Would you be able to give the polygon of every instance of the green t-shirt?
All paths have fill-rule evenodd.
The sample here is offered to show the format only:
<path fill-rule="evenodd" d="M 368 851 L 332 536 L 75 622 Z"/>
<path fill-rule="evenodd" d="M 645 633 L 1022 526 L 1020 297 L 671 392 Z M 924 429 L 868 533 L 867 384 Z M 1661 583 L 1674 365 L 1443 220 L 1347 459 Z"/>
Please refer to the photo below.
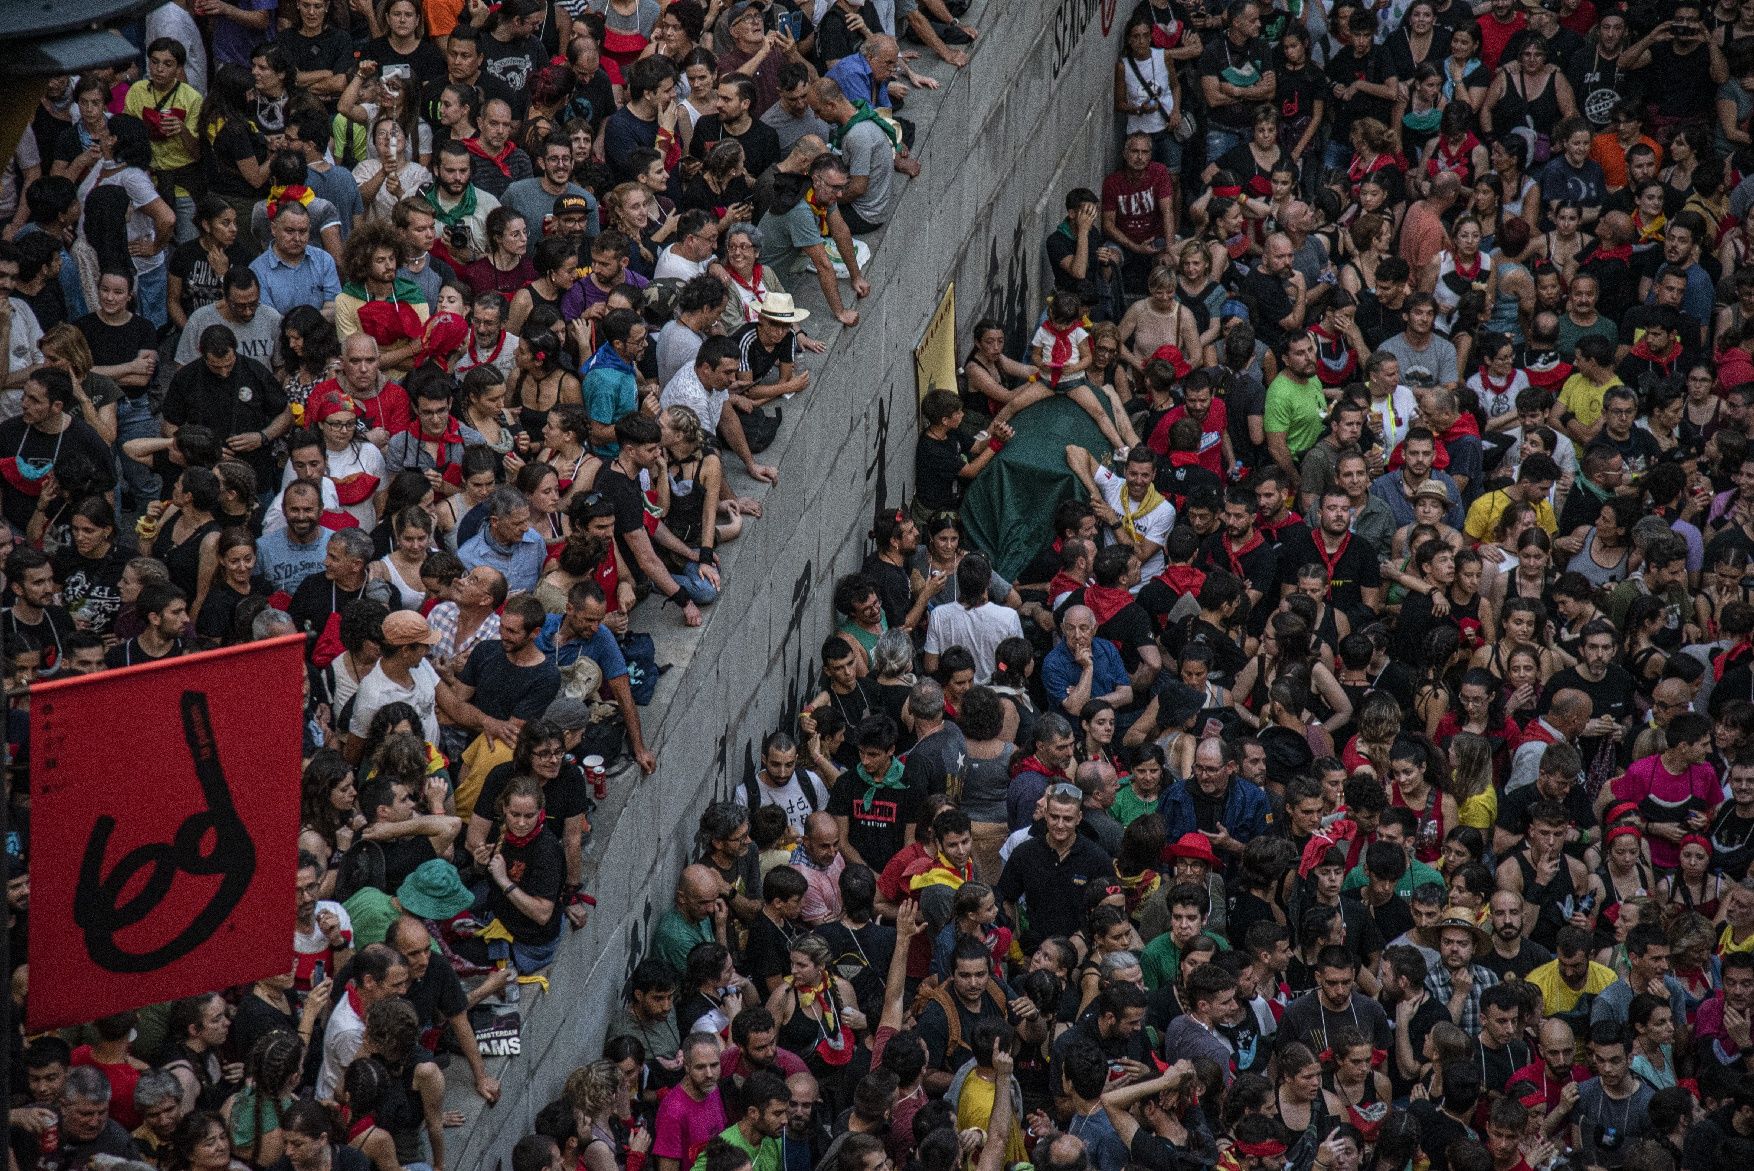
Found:
<path fill-rule="evenodd" d="M 1315 444 L 1321 436 L 1327 412 L 1327 400 L 1318 378 L 1312 377 L 1302 383 L 1281 372 L 1268 387 L 1264 415 L 1264 430 L 1269 433 L 1282 432 L 1286 434 L 1288 447 L 1294 457 L 1300 456 Z"/>
<path fill-rule="evenodd" d="M 1181 950 L 1169 932 L 1165 931 L 1151 940 L 1145 947 L 1140 956 L 1143 975 L 1148 990 L 1154 990 L 1161 986 L 1175 983 L 1178 979 Z M 1223 935 L 1207 927 L 1203 932 L 1213 938 L 1221 951 L 1231 950 L 1231 946 Z"/>
<path fill-rule="evenodd" d="M 1137 796 L 1129 783 L 1122 782 L 1109 813 L 1124 826 L 1148 813 L 1156 812 L 1161 794 L 1157 797 L 1146 800 Z"/>
<path fill-rule="evenodd" d="M 691 924 L 673 906 L 660 919 L 654 930 L 650 952 L 668 964 L 678 973 L 686 972 L 689 952 L 699 943 L 715 941 L 713 922 L 710 917 Z"/>
<path fill-rule="evenodd" d="M 258 1098 L 254 1085 L 245 1085 L 239 1092 L 232 1106 L 230 1117 L 230 1137 L 235 1147 L 246 1147 L 256 1143 L 261 1136 L 280 1129 L 280 1111 L 286 1103 L 276 1102 L 272 1097 Z M 258 1126 L 258 1110 L 261 1118 Z"/>
<path fill-rule="evenodd" d="M 1443 877 L 1438 871 L 1417 859 L 1409 861 L 1409 866 L 1396 886 L 1396 893 L 1404 898 L 1410 897 L 1415 887 L 1429 883 L 1444 885 Z M 1350 892 L 1364 887 L 1368 881 L 1362 862 L 1348 873 L 1343 882 L 1342 892 Z"/>
<path fill-rule="evenodd" d="M 765 1138 L 756 1146 L 751 1146 L 744 1137 L 740 1127 L 734 1123 L 718 1136 L 750 1157 L 753 1171 L 779 1171 L 782 1150 L 779 1138 Z M 705 1163 L 704 1149 L 691 1167 L 691 1171 L 704 1171 Z"/>

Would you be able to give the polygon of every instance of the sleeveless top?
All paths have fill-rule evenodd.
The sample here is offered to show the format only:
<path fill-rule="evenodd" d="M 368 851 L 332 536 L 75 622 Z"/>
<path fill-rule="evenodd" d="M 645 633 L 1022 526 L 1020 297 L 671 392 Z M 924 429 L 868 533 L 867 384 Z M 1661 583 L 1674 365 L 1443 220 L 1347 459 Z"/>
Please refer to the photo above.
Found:
<path fill-rule="evenodd" d="M 1456 257 L 1449 250 L 1440 252 L 1438 277 L 1433 292 L 1439 311 L 1436 328 L 1447 333 L 1454 324 L 1460 300 L 1476 282 L 1484 284 L 1489 277 L 1493 266 L 1491 257 L 1482 252 L 1476 254 L 1476 267 L 1471 277 L 1458 270 Z"/>
<path fill-rule="evenodd" d="M 1600 588 L 1624 579 L 1628 570 L 1631 548 L 1630 544 L 1624 549 L 1617 564 L 1610 567 L 1601 567 L 1591 554 L 1595 542 L 1596 528 L 1592 525 L 1586 535 L 1583 546 L 1567 563 L 1566 570 L 1579 572 L 1594 586 Z"/>
<path fill-rule="evenodd" d="M 1442 803 L 1443 792 L 1435 785 L 1431 786 L 1427 805 L 1424 810 L 1413 809 L 1403 795 L 1397 782 L 1391 782 L 1391 804 L 1406 809 L 1415 814 L 1418 824 L 1415 855 L 1418 860 L 1432 864 L 1440 857 L 1446 831 Z"/>
<path fill-rule="evenodd" d="M 1604 862 L 1596 872 L 1603 884 L 1604 892 L 1602 905 L 1598 910 L 1598 918 L 1610 924 L 1616 923 L 1623 900 L 1617 890 L 1608 865 Z M 1638 888 L 1632 897 L 1648 895 L 1654 892 L 1655 886 L 1652 876 L 1641 862 L 1636 866 L 1635 871 L 1638 881 Z"/>
<path fill-rule="evenodd" d="M 1516 296 L 1505 291 L 1506 278 L 1526 270 L 1525 266 L 1515 261 L 1500 257 L 1498 261 L 1499 281 L 1485 326 L 1487 330 L 1510 337 L 1513 342 L 1519 345 L 1524 341 L 1520 321 L 1520 304 Z"/>
<path fill-rule="evenodd" d="M 1140 61 L 1127 56 L 1122 56 L 1121 63 L 1126 90 L 1126 102 L 1132 106 L 1150 106 L 1145 114 L 1128 114 L 1126 128 L 1128 133 L 1158 134 L 1169 127 L 1163 111 L 1174 113 L 1175 107 L 1167 58 L 1162 48 L 1152 47 L 1146 60 Z"/>
<path fill-rule="evenodd" d="M 388 556 L 379 559 L 379 564 L 383 565 L 389 583 L 397 593 L 401 608 L 419 610 L 425 600 L 425 589 L 417 582 L 412 585 L 402 576 L 395 562 Z"/>
<path fill-rule="evenodd" d="M 171 582 L 186 592 L 191 604 L 197 596 L 200 576 L 200 550 L 206 535 L 220 531 L 220 524 L 212 519 L 198 527 L 190 536 L 180 543 L 173 543 L 174 517 L 173 524 L 161 526 L 150 547 L 150 554 L 165 563 Z"/>
<path fill-rule="evenodd" d="M 704 492 L 700 488 L 698 476 L 703 456 L 697 456 L 676 466 L 669 471 L 670 509 L 666 517 L 666 523 L 674 534 L 686 544 L 695 545 L 704 529 Z M 692 462 L 692 471 L 687 470 Z"/>
<path fill-rule="evenodd" d="M 1567 924 L 1569 913 L 1576 896 L 1568 865 L 1563 858 L 1552 877 L 1544 884 L 1535 883 L 1536 871 L 1525 849 L 1518 849 L 1509 856 L 1516 862 L 1522 879 L 1524 902 L 1540 908 L 1536 924 L 1528 938 L 1551 950 L 1559 929 Z"/>
<path fill-rule="evenodd" d="M 1531 97 L 1524 89 L 1520 73 L 1513 77 L 1507 73 L 1505 93 L 1492 108 L 1494 126 L 1500 133 L 1513 127 L 1526 126 L 1541 134 L 1549 134 L 1562 117 L 1556 95 L 1556 82 L 1559 72 L 1555 69 L 1540 92 Z"/>

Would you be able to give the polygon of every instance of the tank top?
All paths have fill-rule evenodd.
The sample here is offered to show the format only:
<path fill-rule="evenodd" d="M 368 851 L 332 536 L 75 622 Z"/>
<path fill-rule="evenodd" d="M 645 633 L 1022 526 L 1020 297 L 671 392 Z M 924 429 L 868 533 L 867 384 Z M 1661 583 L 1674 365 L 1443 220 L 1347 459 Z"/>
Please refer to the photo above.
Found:
<path fill-rule="evenodd" d="M 1507 84 L 1503 95 L 1492 109 L 1494 127 L 1502 131 L 1512 128 L 1526 126 L 1541 134 L 1549 134 L 1562 117 L 1556 95 L 1556 80 L 1558 73 L 1556 69 L 1548 78 L 1543 89 L 1531 97 L 1524 89 L 1520 73 L 1506 76 Z"/>
<path fill-rule="evenodd" d="M 696 544 L 703 530 L 704 492 L 700 490 L 698 477 L 701 463 L 700 456 L 678 465 L 668 473 L 671 503 L 665 522 L 674 534 L 686 544 Z"/>
<path fill-rule="evenodd" d="M 1422 862 L 1433 863 L 1440 857 L 1446 829 L 1443 818 L 1442 791 L 1432 785 L 1425 810 L 1414 809 L 1404 797 L 1398 783 L 1391 781 L 1391 804 L 1407 809 L 1415 814 L 1418 824 L 1415 856 Z"/>
<path fill-rule="evenodd" d="M 377 562 L 384 567 L 389 584 L 396 590 L 400 603 L 400 608 L 418 610 L 425 601 L 425 589 L 417 583 L 410 585 L 400 572 L 392 558 L 385 556 Z"/>
<path fill-rule="evenodd" d="M 1527 271 L 1524 265 L 1502 257 L 1497 259 L 1499 278 L 1495 295 L 1486 324 L 1486 330 L 1510 337 L 1513 342 L 1520 346 L 1524 339 L 1520 323 L 1520 303 L 1514 294 L 1506 292 L 1505 285 L 1509 277 Z"/>
<path fill-rule="evenodd" d="M 218 522 L 211 520 L 201 525 L 181 543 L 173 543 L 174 523 L 161 526 L 151 545 L 150 554 L 165 563 L 171 582 L 184 590 L 191 602 L 197 597 L 199 584 L 201 547 L 206 535 L 220 531 Z"/>
<path fill-rule="evenodd" d="M 1622 553 L 1620 559 L 1613 567 L 1601 567 L 1590 553 L 1594 547 L 1596 528 L 1592 525 L 1586 535 L 1583 547 L 1568 561 L 1567 570 L 1580 573 L 1594 586 L 1600 588 L 1621 580 L 1626 576 L 1631 548 L 1629 544 Z"/>
<path fill-rule="evenodd" d="M 1536 884 L 1536 870 L 1524 849 L 1519 849 L 1509 856 L 1516 862 L 1522 881 L 1524 902 L 1539 908 L 1537 922 L 1530 934 L 1531 940 L 1551 950 L 1559 929 L 1566 925 L 1577 892 L 1572 883 L 1568 864 L 1562 859 L 1553 876 L 1544 884 Z"/>

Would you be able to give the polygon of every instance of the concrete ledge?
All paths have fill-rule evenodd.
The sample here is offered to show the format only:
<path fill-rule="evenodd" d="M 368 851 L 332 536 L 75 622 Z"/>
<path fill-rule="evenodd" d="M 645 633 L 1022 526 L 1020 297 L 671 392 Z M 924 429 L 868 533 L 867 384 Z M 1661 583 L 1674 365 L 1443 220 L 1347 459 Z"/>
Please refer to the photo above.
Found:
<path fill-rule="evenodd" d="M 835 577 L 858 568 L 875 511 L 904 504 L 909 494 L 917 420 L 913 352 L 948 283 L 957 286 L 960 354 L 975 319 L 995 316 L 1016 337 L 1034 323 L 1043 292 L 1044 240 L 1060 219 L 1067 188 L 1098 185 L 1113 156 L 1112 86 L 1123 21 L 1096 0 L 1017 0 L 1005 7 L 978 4 L 966 20 L 983 31 L 963 71 L 924 57 L 914 65 L 944 88 L 911 93 L 901 114 L 914 121 L 921 177 L 901 184 L 892 223 L 872 237 L 871 297 L 857 304 L 862 322 L 848 331 L 828 316 L 813 278 L 791 279 L 790 289 L 813 314 L 809 328 L 830 350 L 812 362 L 812 387 L 783 405 L 784 426 L 763 460 L 781 469 L 780 484 L 765 489 L 730 471 L 735 491 L 761 496 L 765 515 L 720 553 L 727 589 L 697 631 L 682 628 L 675 612 L 643 606 L 634 623 L 655 636 L 659 662 L 670 666 L 642 720 L 660 770 L 648 780 L 623 771 L 597 813 L 585 877 L 598 904 L 585 928 L 569 935 L 551 972 L 550 994 L 525 993 L 521 1056 L 487 1062 L 504 1091 L 496 1109 L 483 1108 L 460 1061 L 452 1061 L 447 1107 L 464 1111 L 469 1122 L 446 1133 L 448 1171 L 499 1166 L 574 1068 L 598 1055 L 605 1026 L 689 855 L 700 809 L 754 772 L 756 747 L 767 730 L 792 723 L 813 686 L 815 655 L 832 626 L 829 599 Z"/>

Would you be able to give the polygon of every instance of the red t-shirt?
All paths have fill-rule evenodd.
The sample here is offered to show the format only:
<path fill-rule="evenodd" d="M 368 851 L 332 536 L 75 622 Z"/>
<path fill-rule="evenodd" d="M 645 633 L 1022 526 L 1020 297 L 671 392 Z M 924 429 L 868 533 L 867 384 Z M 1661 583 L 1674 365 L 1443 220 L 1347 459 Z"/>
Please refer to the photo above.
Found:
<path fill-rule="evenodd" d="M 112 1092 L 109 1108 L 110 1116 L 123 1128 L 131 1132 L 144 1121 L 134 1102 L 134 1093 L 141 1071 L 125 1061 L 118 1064 L 101 1063 L 95 1059 L 90 1044 L 79 1046 L 73 1050 L 71 1062 L 72 1067 L 91 1066 L 99 1070 L 111 1084 Z"/>
<path fill-rule="evenodd" d="M 1497 69 L 1502 55 L 1512 37 L 1528 27 L 1527 17 L 1518 9 L 1509 22 L 1501 22 L 1489 11 L 1477 19 L 1481 38 L 1480 59 L 1489 72 Z"/>
<path fill-rule="evenodd" d="M 1114 215 L 1117 229 L 1133 241 L 1142 243 L 1162 238 L 1161 205 L 1174 200 L 1174 187 L 1170 172 L 1160 163 L 1153 161 L 1138 175 L 1123 169 L 1106 176 L 1102 188 L 1102 209 Z"/>
<path fill-rule="evenodd" d="M 1197 463 L 1222 478 L 1224 474 L 1222 440 L 1227 430 L 1228 419 L 1226 406 L 1222 400 L 1214 399 L 1202 422 L 1200 447 L 1197 456 Z M 1181 419 L 1187 416 L 1186 406 L 1178 405 L 1162 417 L 1149 439 L 1148 446 L 1160 456 L 1167 456 L 1169 430 Z"/>

